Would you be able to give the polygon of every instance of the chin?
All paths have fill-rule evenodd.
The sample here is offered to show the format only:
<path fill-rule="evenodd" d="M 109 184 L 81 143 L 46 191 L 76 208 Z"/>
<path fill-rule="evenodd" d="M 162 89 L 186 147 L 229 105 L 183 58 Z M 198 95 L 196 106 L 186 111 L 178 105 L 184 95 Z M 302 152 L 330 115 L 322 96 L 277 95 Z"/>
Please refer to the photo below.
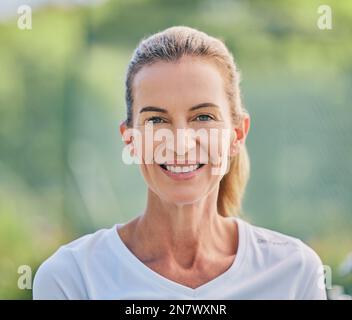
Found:
<path fill-rule="evenodd" d="M 180 190 L 177 192 L 173 191 L 169 193 L 165 193 L 165 190 L 161 196 L 159 193 L 159 197 L 170 203 L 172 203 L 176 205 L 184 205 L 193 204 L 197 202 L 205 196 L 205 195 L 202 194 L 198 192 L 194 192 L 194 188 L 193 187 L 193 192 L 187 192 L 187 190 Z"/>

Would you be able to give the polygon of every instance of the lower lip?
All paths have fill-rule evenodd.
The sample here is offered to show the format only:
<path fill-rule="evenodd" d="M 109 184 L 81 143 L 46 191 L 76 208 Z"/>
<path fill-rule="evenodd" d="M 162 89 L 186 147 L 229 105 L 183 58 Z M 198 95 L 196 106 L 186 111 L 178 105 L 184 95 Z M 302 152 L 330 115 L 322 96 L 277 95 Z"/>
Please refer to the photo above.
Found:
<path fill-rule="evenodd" d="M 171 178 L 178 181 L 183 180 L 187 180 L 191 179 L 196 176 L 202 171 L 205 166 L 206 168 L 206 164 L 200 168 L 194 171 L 182 173 L 175 173 L 167 170 L 159 166 L 164 173 Z"/>

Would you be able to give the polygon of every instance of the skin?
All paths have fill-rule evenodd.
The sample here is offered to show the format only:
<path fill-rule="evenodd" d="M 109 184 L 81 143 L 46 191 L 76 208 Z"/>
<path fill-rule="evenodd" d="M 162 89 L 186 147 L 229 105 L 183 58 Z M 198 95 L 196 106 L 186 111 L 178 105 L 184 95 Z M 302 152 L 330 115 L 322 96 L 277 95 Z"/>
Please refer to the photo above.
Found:
<path fill-rule="evenodd" d="M 148 267 L 168 279 L 194 289 L 210 281 L 226 271 L 233 264 L 238 248 L 238 226 L 233 221 L 218 214 L 217 207 L 217 198 L 221 176 L 211 174 L 212 163 L 206 164 L 197 175 L 190 179 L 177 181 L 166 175 L 157 163 L 140 165 L 141 172 L 148 186 L 147 204 L 143 213 L 130 221 L 118 230 L 119 236 L 132 253 Z M 218 67 L 211 62 L 199 57 L 183 57 L 177 62 L 158 62 L 150 66 L 145 66 L 136 74 L 133 84 L 134 99 L 133 110 L 133 127 L 143 130 L 146 121 L 153 122 L 154 129 L 167 128 L 175 132 L 177 128 L 209 129 L 214 128 L 230 128 L 232 133 L 228 155 L 236 156 L 238 144 L 243 144 L 248 133 L 250 121 L 249 115 L 245 114 L 241 122 L 235 128 L 230 117 L 230 106 L 225 92 L 222 74 Z M 174 153 L 174 163 L 181 163 L 187 160 L 187 152 L 183 155 Z M 145 106 L 157 106 L 167 112 L 141 111 Z M 190 108 L 204 103 L 211 103 L 217 106 L 210 106 L 191 111 Z M 120 126 L 121 135 L 127 129 L 124 121 Z M 201 144 L 197 139 L 196 144 L 197 151 L 201 149 Z M 133 145 L 133 138 L 124 142 Z M 152 146 L 157 148 L 158 142 Z"/>

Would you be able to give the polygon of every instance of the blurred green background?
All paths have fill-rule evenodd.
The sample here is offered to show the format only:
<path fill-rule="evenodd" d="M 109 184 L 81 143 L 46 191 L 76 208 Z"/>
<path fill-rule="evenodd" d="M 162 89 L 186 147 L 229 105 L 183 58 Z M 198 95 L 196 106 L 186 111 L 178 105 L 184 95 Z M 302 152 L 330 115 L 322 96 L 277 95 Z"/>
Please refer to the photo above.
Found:
<path fill-rule="evenodd" d="M 302 239 L 316 250 L 325 264 L 331 266 L 333 283 L 343 285 L 346 292 L 352 295 L 352 275 L 341 276 L 339 266 L 352 247 L 352 178 L 352 108 L 352 1 L 277 0 L 247 1 L 126 0 L 97 2 L 93 5 L 58 5 L 53 1 L 32 1 L 41 3 L 33 9 L 32 30 L 20 30 L 17 26 L 17 6 L 5 12 L 7 1 L 1 0 L 0 9 L 0 299 L 31 299 L 31 290 L 20 290 L 17 286 L 19 265 L 28 265 L 34 270 L 62 244 L 94 230 L 131 219 L 143 209 L 146 198 L 146 189 L 137 167 L 124 165 L 121 159 L 122 144 L 118 127 L 125 116 L 124 93 L 124 78 L 127 65 L 133 50 L 141 38 L 173 25 L 188 25 L 224 39 L 233 54 L 242 74 L 242 87 L 244 103 L 251 115 L 252 125 L 247 141 L 251 160 L 251 177 L 244 202 L 245 217 L 254 224 L 273 229 Z M 317 27 L 318 7 L 327 3 L 332 9 L 333 30 L 321 30 Z"/>

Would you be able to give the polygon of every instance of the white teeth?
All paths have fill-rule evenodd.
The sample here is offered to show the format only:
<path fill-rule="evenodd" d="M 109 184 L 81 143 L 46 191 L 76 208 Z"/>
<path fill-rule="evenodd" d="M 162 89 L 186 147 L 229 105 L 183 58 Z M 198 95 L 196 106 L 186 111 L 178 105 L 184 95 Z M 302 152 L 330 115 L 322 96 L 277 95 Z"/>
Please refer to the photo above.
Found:
<path fill-rule="evenodd" d="M 184 166 L 183 167 L 177 166 L 166 166 L 166 169 L 169 171 L 176 173 L 186 173 L 191 172 L 197 170 L 200 166 L 200 164 L 196 165 Z"/>
<path fill-rule="evenodd" d="M 192 168 L 193 170 L 193 166 L 189 166 L 189 167 L 184 166 L 182 169 L 182 172 L 185 172 L 183 173 L 193 171 Z"/>

